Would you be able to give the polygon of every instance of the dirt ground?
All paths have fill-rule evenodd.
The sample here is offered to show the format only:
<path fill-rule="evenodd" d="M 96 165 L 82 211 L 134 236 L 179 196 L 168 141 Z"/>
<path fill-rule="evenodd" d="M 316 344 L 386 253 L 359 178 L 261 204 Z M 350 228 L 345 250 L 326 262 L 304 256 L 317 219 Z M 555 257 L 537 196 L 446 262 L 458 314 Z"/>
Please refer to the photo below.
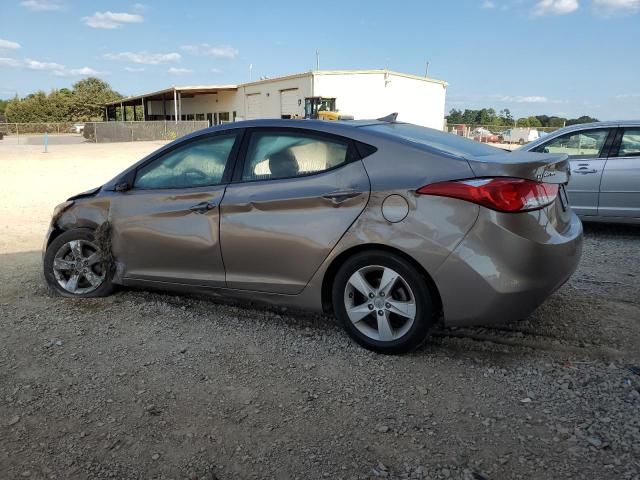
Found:
<path fill-rule="evenodd" d="M 632 368 L 640 365 L 640 227 L 586 225 L 583 261 L 573 278 L 527 319 L 497 328 L 436 329 L 429 343 L 413 354 L 395 357 L 377 355 L 355 346 L 329 317 L 145 291 L 121 290 L 107 298 L 81 301 L 48 296 L 40 278 L 40 248 L 53 206 L 70 195 L 100 184 L 163 143 L 52 145 L 46 155 L 39 146 L 0 144 L 0 479 L 227 479 L 244 478 L 313 479 L 419 478 L 426 479 L 640 479 L 640 374 Z"/>

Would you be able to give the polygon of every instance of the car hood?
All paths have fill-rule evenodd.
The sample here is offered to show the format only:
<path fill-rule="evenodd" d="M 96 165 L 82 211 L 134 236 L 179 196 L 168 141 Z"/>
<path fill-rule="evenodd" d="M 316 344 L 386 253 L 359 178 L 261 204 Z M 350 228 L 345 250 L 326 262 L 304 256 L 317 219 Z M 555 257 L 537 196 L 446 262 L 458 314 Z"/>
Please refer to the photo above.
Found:
<path fill-rule="evenodd" d="M 522 178 L 549 183 L 567 183 L 570 175 L 568 156 L 564 154 L 547 154 L 515 151 L 466 158 L 471 169 L 477 177 L 509 177 Z"/>
<path fill-rule="evenodd" d="M 102 187 L 100 186 L 80 193 L 68 198 L 67 201 L 76 200 L 76 199 L 90 197 L 96 194 L 100 191 Z"/>

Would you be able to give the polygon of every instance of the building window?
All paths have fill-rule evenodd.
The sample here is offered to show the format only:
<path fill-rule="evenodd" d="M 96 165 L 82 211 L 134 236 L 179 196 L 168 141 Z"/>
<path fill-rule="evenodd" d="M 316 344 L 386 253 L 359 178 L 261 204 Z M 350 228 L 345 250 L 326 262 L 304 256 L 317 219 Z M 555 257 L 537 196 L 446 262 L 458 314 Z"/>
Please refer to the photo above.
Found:
<path fill-rule="evenodd" d="M 233 111 L 233 122 L 235 122 L 236 121 L 237 113 L 236 111 Z"/>
<path fill-rule="evenodd" d="M 200 121 L 204 121 L 205 119 L 205 114 L 203 113 L 198 113 L 200 114 L 195 114 L 195 120 Z"/>
<path fill-rule="evenodd" d="M 220 112 L 219 115 L 219 121 L 220 123 L 229 122 L 230 120 L 230 116 L 229 112 Z"/>

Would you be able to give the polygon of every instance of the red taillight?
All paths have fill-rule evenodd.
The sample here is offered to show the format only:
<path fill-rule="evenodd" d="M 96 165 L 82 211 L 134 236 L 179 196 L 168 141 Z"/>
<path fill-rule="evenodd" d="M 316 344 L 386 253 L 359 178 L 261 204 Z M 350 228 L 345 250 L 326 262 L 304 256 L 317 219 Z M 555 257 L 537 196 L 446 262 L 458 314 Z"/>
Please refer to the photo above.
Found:
<path fill-rule="evenodd" d="M 525 179 L 502 177 L 495 178 L 483 178 L 444 182 L 427 185 L 417 190 L 417 194 L 442 196 L 460 199 L 479 204 L 494 210 L 505 212 L 520 212 L 540 209 L 554 202 L 558 193 L 559 186 L 555 184 L 543 183 Z"/>

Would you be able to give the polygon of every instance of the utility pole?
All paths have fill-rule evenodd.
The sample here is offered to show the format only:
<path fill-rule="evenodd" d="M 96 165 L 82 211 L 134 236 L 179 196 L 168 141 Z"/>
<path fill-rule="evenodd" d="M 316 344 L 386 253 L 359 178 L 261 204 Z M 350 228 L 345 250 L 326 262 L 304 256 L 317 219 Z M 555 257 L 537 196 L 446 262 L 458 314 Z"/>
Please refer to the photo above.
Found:
<path fill-rule="evenodd" d="M 428 77 L 428 74 L 430 63 L 428 60 L 426 63 L 425 73 L 425 77 Z"/>
<path fill-rule="evenodd" d="M 251 63 L 249 66 L 249 80 L 251 83 L 252 79 L 252 71 L 253 67 Z"/>
<path fill-rule="evenodd" d="M 319 50 L 316 50 L 316 70 L 319 70 L 320 68 L 320 54 Z"/>

